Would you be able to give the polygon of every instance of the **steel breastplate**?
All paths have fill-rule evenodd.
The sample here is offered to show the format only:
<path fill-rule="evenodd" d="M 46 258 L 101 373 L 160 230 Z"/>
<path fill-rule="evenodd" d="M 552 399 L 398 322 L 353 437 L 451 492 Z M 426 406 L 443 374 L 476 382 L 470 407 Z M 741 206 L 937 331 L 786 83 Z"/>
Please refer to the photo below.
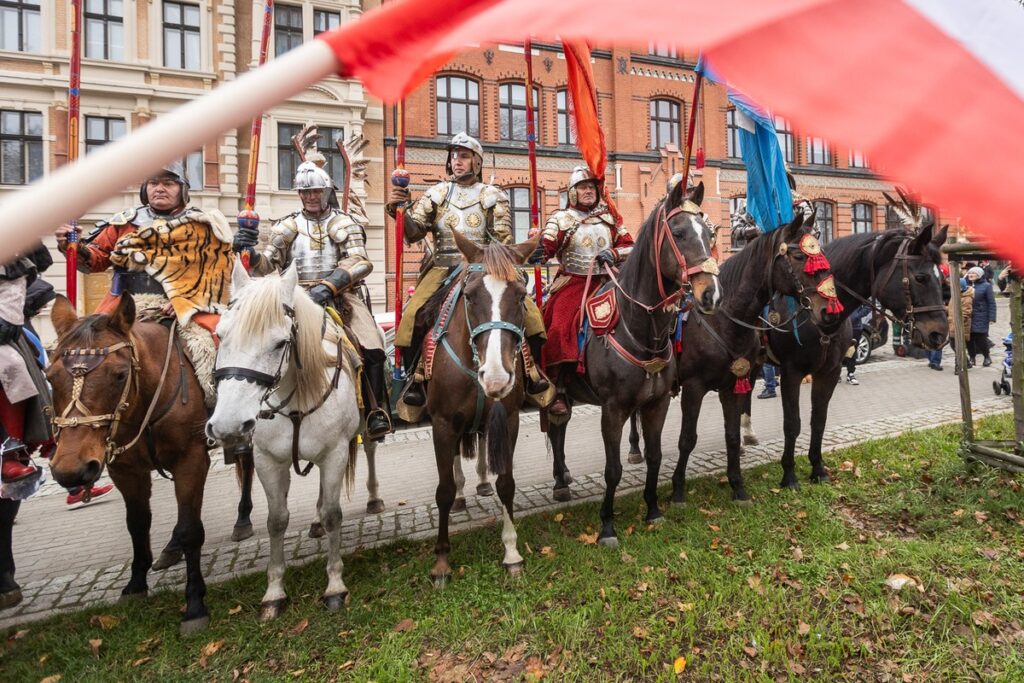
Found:
<path fill-rule="evenodd" d="M 453 232 L 456 230 L 479 246 L 484 246 L 488 241 L 485 211 L 481 203 L 482 182 L 469 187 L 455 187 L 443 211 L 438 214 L 435 220 L 435 264 L 442 266 L 454 266 L 461 262 L 462 258 L 454 239 Z"/>
<path fill-rule="evenodd" d="M 296 266 L 300 285 L 307 287 L 317 283 L 332 273 L 337 267 L 340 257 L 338 245 L 330 238 L 328 227 L 331 215 L 322 221 L 313 221 L 300 214 L 296 219 L 298 230 L 295 238 L 291 245 L 291 259 Z"/>
<path fill-rule="evenodd" d="M 562 252 L 560 259 L 562 269 L 569 274 L 586 275 L 589 271 L 595 256 L 600 252 L 613 246 L 612 232 L 608 225 L 596 217 L 590 217 L 579 223 Z"/>

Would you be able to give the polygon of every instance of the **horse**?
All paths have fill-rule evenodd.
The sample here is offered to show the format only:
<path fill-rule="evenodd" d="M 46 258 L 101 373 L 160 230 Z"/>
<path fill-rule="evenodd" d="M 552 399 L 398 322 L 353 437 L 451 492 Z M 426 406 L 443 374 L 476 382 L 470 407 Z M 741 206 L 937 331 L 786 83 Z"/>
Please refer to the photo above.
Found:
<path fill-rule="evenodd" d="M 900 228 L 877 233 L 854 234 L 825 244 L 824 251 L 830 263 L 843 311 L 840 315 L 842 324 L 837 331 L 819 330 L 804 310 L 798 313 L 789 331 L 771 329 L 768 334 L 769 359 L 780 364 L 785 444 L 781 462 L 783 473 L 780 488 L 799 489 L 794 460 L 795 443 L 801 429 L 799 406 L 800 384 L 805 376 L 812 375 L 811 435 L 808 455 L 811 465 L 810 480 L 816 484 L 831 480 L 822 460 L 821 448 L 830 401 L 841 373 L 842 359 L 851 342 L 852 332 L 848 317 L 862 304 L 889 310 L 910 330 L 913 345 L 930 349 L 940 348 L 947 340 L 948 326 L 942 292 L 941 260 L 940 247 L 945 242 L 948 225 L 934 234 L 931 223 L 916 233 Z M 745 443 L 758 443 L 750 426 L 750 398 L 748 394 L 743 419 Z M 779 314 L 785 315 L 789 305 L 782 299 L 774 304 Z"/>
<path fill-rule="evenodd" d="M 524 340 L 525 302 L 527 291 L 517 270 L 535 251 L 540 237 L 512 246 L 490 243 L 482 248 L 455 231 L 455 240 L 466 262 L 450 287 L 440 289 L 428 306 L 438 306 L 440 315 L 427 340 L 426 350 L 431 377 L 425 410 L 431 418 L 435 460 L 439 477 L 436 495 L 439 517 L 434 564 L 430 573 L 435 586 L 443 587 L 451 576 L 449 522 L 458 489 L 454 467 L 460 453 L 470 458 L 476 451 L 474 444 L 482 430 L 486 435 L 486 460 L 491 473 L 496 475 L 495 487 L 501 503 L 503 515 L 502 541 L 504 546 L 503 566 L 510 575 L 520 575 L 524 560 L 518 551 L 513 508 L 514 493 L 513 458 L 519 427 L 519 411 L 524 398 L 524 371 L 517 361 Z M 485 458 L 482 448 L 477 458 Z"/>
<path fill-rule="evenodd" d="M 814 217 L 805 220 L 802 213 L 787 225 L 751 240 L 743 250 L 729 258 L 721 268 L 721 281 L 726 293 L 718 314 L 710 318 L 694 311 L 682 331 L 682 349 L 677 358 L 677 375 L 681 397 L 682 421 L 678 444 L 679 456 L 672 478 L 672 504 L 680 504 L 686 501 L 686 471 L 688 459 L 698 440 L 697 426 L 704 396 L 709 391 L 717 391 L 723 414 L 727 449 L 727 474 L 734 501 L 743 502 L 751 500 L 744 485 L 740 463 L 740 414 L 751 389 L 750 372 L 757 362 L 761 347 L 760 333 L 772 327 L 759 325 L 763 309 L 775 295 L 794 297 L 802 311 L 819 327 L 836 326 L 840 319 L 830 297 L 823 296 L 822 289 L 831 287 L 828 263 L 814 260 L 811 253 L 821 249 L 813 235 Z"/>
<path fill-rule="evenodd" d="M 686 183 L 679 183 L 666 198 L 656 205 L 641 228 L 632 251 L 617 277 L 609 270 L 610 280 L 595 293 L 587 307 L 591 332 L 581 354 L 582 374 L 577 374 L 566 387 L 569 402 L 602 405 L 601 427 L 606 459 L 605 474 L 606 489 L 600 515 L 602 524 L 598 542 L 611 548 L 619 545 L 613 523 L 615 492 L 621 478 L 620 442 L 624 423 L 633 412 L 640 412 L 644 431 L 647 472 L 644 493 L 649 524 L 664 519 L 657 505 L 657 483 L 661 460 L 661 435 L 675 377 L 675 360 L 671 336 L 676 329 L 684 297 L 704 313 L 713 314 L 721 304 L 722 291 L 711 249 L 712 235 L 699 210 L 704 191 L 703 183 L 685 191 Z M 559 421 L 552 420 L 548 432 L 554 455 L 554 499 L 564 501 L 571 499 L 570 476 L 565 464 L 565 441 L 569 417 Z M 592 333 L 599 324 L 605 328 L 600 336 Z"/>
<path fill-rule="evenodd" d="M 304 477 L 315 464 L 320 472 L 319 514 L 328 539 L 327 566 L 328 583 L 321 600 L 329 611 L 336 611 L 346 603 L 349 593 L 342 576 L 341 541 L 342 512 L 339 501 L 342 486 L 350 487 L 354 474 L 360 417 L 354 376 L 341 331 L 299 285 L 294 264 L 282 273 L 253 279 L 237 261 L 232 274 L 232 300 L 216 328 L 220 341 L 216 372 L 218 403 L 207 424 L 207 436 L 229 445 L 251 437 L 255 469 L 268 501 L 267 527 L 270 537 L 267 589 L 261 601 L 260 621 L 276 619 L 288 601 L 283 584 L 285 571 L 284 536 L 289 520 L 287 499 L 292 469 Z M 299 459 L 310 463 L 300 470 Z"/>
<path fill-rule="evenodd" d="M 186 607 L 179 627 L 183 634 L 205 627 L 210 619 L 204 600 L 206 588 L 199 564 L 205 533 L 201 517 L 204 489 L 210 462 L 202 429 L 206 416 L 202 390 L 174 330 L 155 322 L 137 322 L 133 297 L 125 293 L 110 315 L 98 314 L 79 319 L 68 299 L 58 295 L 50 315 L 59 339 L 46 374 L 53 390 L 54 426 L 58 445 L 49 466 L 56 482 L 65 487 L 84 487 L 88 492 L 106 467 L 125 502 L 127 526 L 134 546 L 130 580 L 122 591 L 123 598 L 148 594 L 147 574 L 153 563 L 150 545 L 152 470 L 173 480 L 179 515 L 171 540 L 182 549 L 186 560 Z"/>

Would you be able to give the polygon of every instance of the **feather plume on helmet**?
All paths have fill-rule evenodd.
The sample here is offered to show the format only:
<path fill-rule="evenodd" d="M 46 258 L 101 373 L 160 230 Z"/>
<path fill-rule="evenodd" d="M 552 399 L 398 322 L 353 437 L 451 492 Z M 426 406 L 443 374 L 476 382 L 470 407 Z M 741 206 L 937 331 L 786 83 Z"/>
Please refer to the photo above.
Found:
<path fill-rule="evenodd" d="M 903 224 L 910 230 L 916 233 L 924 227 L 923 223 L 926 219 L 918 196 L 907 189 L 900 186 L 895 187 L 898 197 L 894 197 L 887 192 L 883 192 L 888 204 Z"/>

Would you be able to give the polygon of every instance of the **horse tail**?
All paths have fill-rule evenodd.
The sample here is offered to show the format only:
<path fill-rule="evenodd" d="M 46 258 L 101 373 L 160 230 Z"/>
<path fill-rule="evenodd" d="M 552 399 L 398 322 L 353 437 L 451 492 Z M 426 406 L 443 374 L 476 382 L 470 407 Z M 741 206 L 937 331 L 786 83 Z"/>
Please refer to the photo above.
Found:
<path fill-rule="evenodd" d="M 356 436 L 349 441 L 349 450 L 343 480 L 346 497 L 350 499 L 352 490 L 354 484 L 356 471 L 356 465 L 358 450 L 359 438 Z"/>
<path fill-rule="evenodd" d="M 477 455 L 476 451 L 477 435 L 475 434 L 463 434 L 461 441 L 461 455 L 464 459 L 471 460 Z"/>
<path fill-rule="evenodd" d="M 491 408 L 488 418 L 487 433 L 487 451 L 488 465 L 491 473 L 496 475 L 507 474 L 511 472 L 512 452 L 508 429 L 508 411 L 502 402 L 496 401 Z"/>

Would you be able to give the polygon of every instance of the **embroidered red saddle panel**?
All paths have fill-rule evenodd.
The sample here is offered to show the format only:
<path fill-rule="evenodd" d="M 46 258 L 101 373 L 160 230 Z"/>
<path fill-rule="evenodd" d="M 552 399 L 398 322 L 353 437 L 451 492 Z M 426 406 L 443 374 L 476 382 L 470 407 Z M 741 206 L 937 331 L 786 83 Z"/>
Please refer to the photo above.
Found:
<path fill-rule="evenodd" d="M 586 314 L 590 327 L 594 334 L 599 336 L 606 334 L 613 329 L 619 319 L 619 310 L 615 290 L 611 288 L 590 298 L 585 305 Z"/>

